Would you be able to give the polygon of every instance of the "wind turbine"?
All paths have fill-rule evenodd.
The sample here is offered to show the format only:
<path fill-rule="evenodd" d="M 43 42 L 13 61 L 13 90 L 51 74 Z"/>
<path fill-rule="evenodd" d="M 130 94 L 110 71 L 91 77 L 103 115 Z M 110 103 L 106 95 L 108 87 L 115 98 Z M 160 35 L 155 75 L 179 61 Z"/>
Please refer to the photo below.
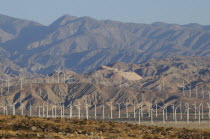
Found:
<path fill-rule="evenodd" d="M 183 81 L 183 87 L 182 85 L 183 91 L 183 96 L 185 96 L 185 88 L 184 79 Z"/>
<path fill-rule="evenodd" d="M 11 103 L 13 104 L 8 106 L 12 106 L 13 111 L 13 115 L 15 115 L 15 109 L 16 101 L 15 103 Z"/>
<path fill-rule="evenodd" d="M 189 103 L 185 103 L 186 111 L 185 111 L 187 114 L 187 123 L 189 123 L 189 112 L 190 108 L 189 107 Z"/>
<path fill-rule="evenodd" d="M 58 83 L 60 83 L 60 75 L 61 71 L 59 70 L 55 70 L 54 68 L 54 71 L 58 73 L 57 82 Z"/>
<path fill-rule="evenodd" d="M 66 79 L 65 69 L 63 69 L 63 83 L 65 83 Z"/>
<path fill-rule="evenodd" d="M 8 115 L 8 106 L 6 105 L 8 105 L 6 101 L 6 99 L 4 105 L 4 109 L 5 113 L 4 111 L 5 115 Z"/>
<path fill-rule="evenodd" d="M 207 106 L 209 110 L 208 117 L 209 115 L 209 120 L 210 118 L 210 104 L 208 103 L 207 102 Z"/>
<path fill-rule="evenodd" d="M 22 91 L 23 85 L 23 80 L 24 78 L 20 75 L 22 74 L 19 74 L 20 80 L 19 78 L 20 83 L 20 87 Z"/>
<path fill-rule="evenodd" d="M 210 101 L 210 91 L 208 91 L 209 99 Z"/>
<path fill-rule="evenodd" d="M 45 107 L 44 102 L 42 106 L 43 113 L 43 117 L 45 117 Z"/>
<path fill-rule="evenodd" d="M 136 117 L 136 112 L 135 101 L 133 103 L 134 108 L 133 106 L 134 110 L 134 120 Z"/>
<path fill-rule="evenodd" d="M 141 122 L 141 109 L 138 109 L 139 114 L 138 117 L 139 125 Z"/>
<path fill-rule="evenodd" d="M 4 84 L 3 84 L 1 90 L 1 96 L 3 96 L 3 89 L 2 89 L 4 86 Z M 7 80 L 1 79 L 0 77 L 0 80 L 6 83 L 7 85 Z"/>
<path fill-rule="evenodd" d="M 5 114 L 5 104 L 1 105 L 3 106 L 0 106 L 2 108 L 4 116 Z"/>
<path fill-rule="evenodd" d="M 152 107 L 150 107 L 150 112 L 151 122 L 153 125 L 153 112 L 155 112 Z"/>
<path fill-rule="evenodd" d="M 95 121 L 97 118 L 97 106 L 94 102 L 94 110 L 95 116 L 94 114 L 95 117 Z"/>
<path fill-rule="evenodd" d="M 173 112 L 173 121 L 175 117 L 175 104 L 173 102 L 171 105 Z"/>
<path fill-rule="evenodd" d="M 177 123 L 177 108 L 182 106 L 180 105 L 176 106 L 175 107 L 175 123 Z"/>
<path fill-rule="evenodd" d="M 126 110 L 126 117 L 127 119 L 129 115 L 128 114 L 128 105 L 130 104 L 126 103 L 125 102 Z"/>
<path fill-rule="evenodd" d="M 80 105 L 81 105 L 79 101 L 77 105 L 75 105 L 78 109 L 78 119 L 80 119 L 80 109 L 81 111 Z"/>
<path fill-rule="evenodd" d="M 69 107 L 69 119 L 73 118 L 72 117 L 72 109 L 73 105 L 71 101 L 67 107 Z"/>
<path fill-rule="evenodd" d="M 87 99 L 85 102 L 86 115 L 86 118 L 88 121 L 89 117 L 89 111 L 88 110 L 90 105 L 87 103 Z"/>
<path fill-rule="evenodd" d="M 21 115 L 23 116 L 24 115 L 23 112 L 23 105 L 21 101 L 20 103 Z"/>
<path fill-rule="evenodd" d="M 5 75 L 7 76 L 6 81 L 8 89 L 8 93 L 9 93 L 10 85 L 11 77 L 9 76 L 13 73 L 8 74 L 10 75 Z"/>
<path fill-rule="evenodd" d="M 102 106 L 101 105 L 102 109 L 102 119 L 105 119 L 105 114 L 104 107 L 105 109 L 104 102 Z"/>
<path fill-rule="evenodd" d="M 161 107 L 163 111 L 162 110 L 163 116 L 163 124 L 165 124 L 165 119 L 166 121 L 165 116 L 165 109 L 167 109 L 167 105 L 163 104 L 165 105 L 163 107 L 159 106 Z M 166 114 L 167 116 L 167 113 Z"/>
<path fill-rule="evenodd" d="M 120 108 L 121 104 L 122 103 L 115 103 L 118 105 L 118 109 L 119 115 L 118 117 L 120 120 L 121 116 L 121 112 L 120 114 L 121 110 L 120 112 L 121 106 Z"/>
<path fill-rule="evenodd" d="M 198 98 L 198 89 L 196 84 L 196 93 L 195 91 L 196 95 L 196 98 Z"/>
<path fill-rule="evenodd" d="M 194 105 L 193 103 L 194 107 L 195 119 L 197 119 L 197 109 L 196 100 Z"/>
<path fill-rule="evenodd" d="M 46 112 L 47 119 L 49 117 L 48 110 L 49 112 L 48 107 L 48 99 L 47 99 Z"/>
<path fill-rule="evenodd" d="M 155 100 L 155 108 L 156 118 L 157 116 L 157 110 L 158 106 Z"/>
<path fill-rule="evenodd" d="M 148 107 L 149 105 L 148 113 L 148 117 L 151 117 L 151 112 L 150 108 L 151 110 L 151 105 L 149 103 Z"/>
<path fill-rule="evenodd" d="M 30 110 L 30 116 L 32 116 L 32 106 L 30 101 L 29 112 Z"/>
<path fill-rule="evenodd" d="M 41 117 L 41 107 L 39 103 L 39 100 L 38 102 L 38 106 L 37 104 L 38 112 L 38 116 Z"/>
<path fill-rule="evenodd" d="M 202 88 L 202 96 L 204 100 L 205 98 L 205 93 L 203 89 L 203 85 Z"/>
<path fill-rule="evenodd" d="M 52 103 L 51 108 L 51 117 L 54 118 L 55 118 L 54 113 L 54 105 Z"/>
<path fill-rule="evenodd" d="M 191 91 L 192 86 L 190 84 L 189 87 L 190 99 L 192 96 L 192 89 Z"/>
<path fill-rule="evenodd" d="M 198 108 L 200 111 L 200 107 L 201 107 L 202 113 L 201 112 L 202 116 L 202 119 L 204 119 L 203 110 L 203 103 L 201 103 Z"/>
<path fill-rule="evenodd" d="M 202 102 L 198 107 L 198 111 L 199 115 L 198 113 L 199 117 L 198 120 L 199 118 L 199 125 L 201 120 L 200 115 L 200 107 L 203 107 Z"/>
<path fill-rule="evenodd" d="M 110 102 L 110 109 L 111 115 L 110 113 L 110 118 L 113 119 L 112 110 L 112 102 Z"/>

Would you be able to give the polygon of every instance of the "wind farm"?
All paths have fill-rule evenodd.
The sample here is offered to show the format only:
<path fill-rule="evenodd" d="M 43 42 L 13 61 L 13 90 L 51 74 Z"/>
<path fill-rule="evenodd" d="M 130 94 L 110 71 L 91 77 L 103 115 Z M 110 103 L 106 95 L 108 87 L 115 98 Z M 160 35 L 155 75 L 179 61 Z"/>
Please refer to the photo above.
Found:
<path fill-rule="evenodd" d="M 203 81 L 198 82 L 193 80 L 189 81 L 184 81 L 181 76 L 174 84 L 178 84 L 176 92 L 172 91 L 173 86 L 169 86 L 170 81 L 165 80 L 172 76 L 169 74 L 181 74 L 185 73 L 185 70 L 192 70 L 189 63 L 189 68 L 172 73 L 167 73 L 171 70 L 163 71 L 158 77 L 150 76 L 142 78 L 140 74 L 136 73 L 137 77 L 130 78 L 126 78 L 126 74 L 122 75 L 124 71 L 121 68 L 127 68 L 125 64 L 117 63 L 111 67 L 104 66 L 88 74 L 68 74 L 68 72 L 57 70 L 51 75 L 37 77 L 31 78 L 24 77 L 23 75 L 14 75 L 11 73 L 3 75 L 0 82 L 2 87 L 1 98 L 0 96 L 1 104 L 0 113 L 3 115 L 19 115 L 24 116 L 28 115 L 36 117 L 49 118 L 57 118 L 72 119 L 76 118 L 89 120 L 89 119 L 135 123 L 140 125 L 145 123 L 155 125 L 162 122 L 162 125 L 169 123 L 174 123 L 174 127 L 177 124 L 182 123 L 191 124 L 197 123 L 201 124 L 210 122 L 209 93 L 209 82 L 208 78 L 209 74 L 201 75 L 197 72 L 190 73 L 186 78 L 194 77 L 199 75 L 198 79 L 203 77 Z M 142 65 L 136 65 L 135 69 L 129 70 L 130 75 L 133 71 L 139 71 L 138 66 L 143 69 Z M 201 66 L 199 70 L 209 70 L 208 64 L 205 66 Z M 156 80 L 151 86 L 148 82 L 153 79 Z M 121 64 L 121 65 L 120 69 L 114 68 L 115 66 Z M 167 74 L 161 79 L 157 80 L 155 78 L 161 78 L 162 74 Z M 112 72 L 114 74 L 109 77 L 105 77 Z M 149 86 L 142 87 L 142 83 Z M 159 85 L 162 85 L 161 89 L 159 89 Z M 120 81 L 120 86 L 117 82 Z"/>
<path fill-rule="evenodd" d="M 0 138 L 105 138 L 208 138 L 210 133 L 210 25 L 190 24 L 181 25 L 160 22 L 148 24 L 138 23 L 126 23 L 118 21 L 95 19 L 87 16 L 79 17 L 68 15 L 64 15 L 48 25 L 43 25 L 38 22 L 16 18 L 0 14 Z"/>

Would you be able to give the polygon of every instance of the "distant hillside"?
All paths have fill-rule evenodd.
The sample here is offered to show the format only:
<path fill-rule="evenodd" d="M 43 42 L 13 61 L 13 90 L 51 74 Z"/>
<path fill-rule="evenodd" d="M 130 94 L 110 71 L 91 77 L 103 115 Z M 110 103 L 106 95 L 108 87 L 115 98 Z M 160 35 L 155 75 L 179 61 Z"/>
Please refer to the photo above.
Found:
<path fill-rule="evenodd" d="M 141 64 L 129 64 L 120 62 L 100 67 L 94 71 L 84 74 L 78 74 L 71 71 L 56 73 L 44 77 L 32 78 L 23 78 L 23 89 L 20 88 L 20 81 L 18 77 L 13 77 L 10 82 L 10 86 L 9 93 L 5 81 L 0 81 L 2 95 L 0 98 L 0 105 L 11 105 L 15 103 L 16 109 L 20 109 L 21 103 L 27 111 L 27 115 L 31 104 L 33 107 L 33 112 L 38 112 L 37 105 L 46 105 L 47 101 L 50 107 L 57 104 L 59 108 L 63 104 L 68 112 L 70 103 L 71 104 L 75 105 L 79 103 L 84 106 L 86 102 L 91 105 L 89 110 L 94 111 L 94 104 L 96 104 L 99 111 L 102 111 L 101 106 L 104 105 L 109 112 L 110 104 L 113 103 L 113 110 L 116 112 L 118 108 L 117 102 L 122 104 L 121 108 L 123 113 L 125 110 L 125 104 L 127 104 L 129 112 L 133 112 L 133 104 L 136 103 L 142 104 L 145 111 L 148 107 L 157 103 L 160 105 L 167 104 L 169 108 L 174 102 L 177 106 L 180 102 L 184 103 L 188 102 L 192 106 L 195 102 L 200 103 L 205 103 L 209 102 L 210 94 L 209 90 L 210 88 L 210 59 L 201 57 L 175 57 L 159 60 L 153 59 Z M 85 106 L 80 109 L 85 112 Z M 8 113 L 12 113 L 11 106 Z M 207 112 L 207 107 L 205 104 L 204 108 Z M 7 80 L 6 75 L 3 80 Z M 74 112 L 76 111 L 76 107 L 74 107 Z"/>
<path fill-rule="evenodd" d="M 175 56 L 210 56 L 210 26 L 204 26 L 196 24 L 181 25 L 161 23 L 155 23 L 150 25 L 144 24 L 124 23 L 108 20 L 96 20 L 89 17 L 76 17 L 68 15 L 63 16 L 48 26 L 44 26 L 34 22 L 10 17 L 4 15 L 0 15 L 0 58 L 3 59 L 3 57 L 12 63 L 32 73 L 48 74 L 54 72 L 53 70 L 60 67 L 80 73 L 92 71 L 102 65 L 110 64 L 115 62 L 136 63 L 141 63 L 150 59 L 155 58 L 160 59 Z M 16 66 L 8 65 L 11 69 Z M 5 68 L 1 69 L 5 71 Z"/>

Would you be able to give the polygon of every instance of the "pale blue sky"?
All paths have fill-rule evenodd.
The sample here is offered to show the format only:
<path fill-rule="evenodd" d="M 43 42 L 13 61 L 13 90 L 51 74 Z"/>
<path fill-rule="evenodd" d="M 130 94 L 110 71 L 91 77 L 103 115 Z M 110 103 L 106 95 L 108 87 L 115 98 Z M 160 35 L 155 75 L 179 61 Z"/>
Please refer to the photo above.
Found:
<path fill-rule="evenodd" d="M 0 14 L 3 14 L 15 17 L 37 21 L 38 22 L 47 25 L 51 23 L 58 18 L 65 14 L 69 14 L 75 16 L 89 16 L 98 19 L 108 19 L 121 21 L 126 22 L 145 23 L 162 22 L 182 24 L 197 23 L 206 25 L 210 25 L 210 0 L 0 0 Z"/>

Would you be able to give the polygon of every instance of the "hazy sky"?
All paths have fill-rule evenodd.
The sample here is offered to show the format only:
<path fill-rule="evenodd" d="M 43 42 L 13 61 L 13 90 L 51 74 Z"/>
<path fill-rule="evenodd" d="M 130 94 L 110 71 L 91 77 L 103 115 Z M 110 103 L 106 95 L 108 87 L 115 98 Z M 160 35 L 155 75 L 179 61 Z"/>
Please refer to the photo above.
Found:
<path fill-rule="evenodd" d="M 206 25 L 210 25 L 210 0 L 0 0 L 0 14 L 3 14 L 15 17 L 37 21 L 38 22 L 47 25 L 51 23 L 58 18 L 64 14 L 68 14 L 81 17 L 82 16 L 90 16 L 97 19 L 106 19 L 117 20 L 125 22 L 147 23 L 158 22 L 162 22 L 183 24 L 192 23 L 198 23 Z"/>

